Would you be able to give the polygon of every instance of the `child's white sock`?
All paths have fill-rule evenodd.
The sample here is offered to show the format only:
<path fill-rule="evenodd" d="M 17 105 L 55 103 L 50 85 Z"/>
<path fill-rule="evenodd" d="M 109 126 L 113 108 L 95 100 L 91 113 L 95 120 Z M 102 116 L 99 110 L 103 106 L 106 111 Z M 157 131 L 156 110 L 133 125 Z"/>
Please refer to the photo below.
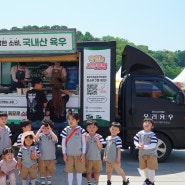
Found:
<path fill-rule="evenodd" d="M 81 185 L 82 183 L 82 173 L 78 173 L 76 174 L 77 178 L 77 185 Z"/>
<path fill-rule="evenodd" d="M 149 172 L 149 180 L 153 183 L 155 180 L 155 170 L 148 170 Z"/>
<path fill-rule="evenodd" d="M 22 185 L 26 185 L 27 184 L 27 180 L 22 180 Z"/>
<path fill-rule="evenodd" d="M 31 185 L 35 185 L 35 179 L 32 179 L 31 181 Z"/>
<path fill-rule="evenodd" d="M 146 168 L 145 167 L 144 172 L 146 179 L 149 179 L 149 170 L 150 169 Z"/>
<path fill-rule="evenodd" d="M 68 173 L 68 185 L 72 185 L 73 181 L 73 173 Z"/>

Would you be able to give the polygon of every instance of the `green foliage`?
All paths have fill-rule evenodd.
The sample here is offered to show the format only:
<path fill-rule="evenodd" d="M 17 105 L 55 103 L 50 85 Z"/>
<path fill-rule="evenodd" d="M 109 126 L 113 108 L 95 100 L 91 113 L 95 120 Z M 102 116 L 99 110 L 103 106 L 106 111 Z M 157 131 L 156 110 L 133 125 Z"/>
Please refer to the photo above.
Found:
<path fill-rule="evenodd" d="M 185 51 L 176 51 L 175 53 L 174 62 L 175 62 L 180 66 L 185 67 Z"/>
<path fill-rule="evenodd" d="M 163 51 L 154 51 L 148 50 L 148 46 L 142 45 L 136 45 L 133 43 L 125 39 L 111 36 L 107 35 L 108 36 L 102 36 L 102 38 L 96 38 L 89 32 L 85 32 L 85 34 L 84 35 L 81 31 L 77 31 L 76 34 L 77 38 L 77 42 L 90 41 L 116 41 L 116 69 L 117 71 L 120 67 L 122 63 L 122 53 L 126 45 L 130 45 L 136 47 L 146 53 L 153 57 L 156 60 L 163 70 L 168 77 L 173 79 L 174 78 L 180 73 L 185 66 L 185 51 L 177 51 L 173 52 L 165 50 Z M 66 29 L 69 27 L 65 26 L 55 25 L 51 26 L 51 27 L 46 25 L 40 27 L 35 25 L 31 26 L 32 25 L 29 25 L 25 26 L 21 27 L 23 28 L 13 27 L 9 30 L 19 31 L 20 30 L 51 30 Z M 0 30 L 3 31 L 8 31 L 8 30 L 4 28 Z"/>
<path fill-rule="evenodd" d="M 168 77 L 172 79 L 176 77 L 180 72 L 182 69 L 180 65 L 179 66 L 177 62 L 175 62 L 175 58 L 178 56 L 174 53 L 176 52 L 173 52 L 165 50 L 166 51 L 150 51 L 149 55 L 150 54 L 155 60 L 156 58 L 156 60 L 163 70 Z"/>

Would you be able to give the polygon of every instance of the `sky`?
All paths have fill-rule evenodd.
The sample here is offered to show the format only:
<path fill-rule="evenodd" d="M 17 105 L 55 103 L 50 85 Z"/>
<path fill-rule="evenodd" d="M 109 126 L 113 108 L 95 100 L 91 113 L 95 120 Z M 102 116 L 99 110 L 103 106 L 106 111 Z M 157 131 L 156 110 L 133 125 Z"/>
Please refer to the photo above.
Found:
<path fill-rule="evenodd" d="M 75 28 L 83 33 L 89 32 L 93 35 L 91 36 L 100 38 L 104 36 L 111 36 L 121 38 L 133 43 L 136 45 L 146 45 L 149 49 L 154 51 L 161 50 L 177 51 L 178 50 L 184 51 L 185 49 L 185 4 L 185 0 L 106 0 L 60 0 L 32 0 L 28 1 L 24 0 L 6 0 L 1 1 L 0 22 L 0 29 L 4 28 L 9 29 L 15 26 L 21 28 L 28 25 L 46 26 L 61 25 L 66 26 L 69 28 Z"/>

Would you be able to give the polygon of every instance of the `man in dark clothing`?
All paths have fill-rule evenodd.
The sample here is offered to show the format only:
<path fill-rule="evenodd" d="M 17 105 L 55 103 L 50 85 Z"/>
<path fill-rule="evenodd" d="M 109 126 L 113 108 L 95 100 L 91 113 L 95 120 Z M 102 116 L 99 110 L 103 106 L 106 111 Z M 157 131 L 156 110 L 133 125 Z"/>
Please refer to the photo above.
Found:
<path fill-rule="evenodd" d="M 33 89 L 28 91 L 26 95 L 27 101 L 27 118 L 32 121 L 32 125 L 33 129 L 34 129 L 38 130 L 36 129 L 40 128 L 40 124 L 44 117 L 44 113 L 43 109 L 47 106 L 47 99 L 45 94 L 42 90 L 42 79 L 38 78 L 36 78 L 32 80 L 32 85 Z"/>

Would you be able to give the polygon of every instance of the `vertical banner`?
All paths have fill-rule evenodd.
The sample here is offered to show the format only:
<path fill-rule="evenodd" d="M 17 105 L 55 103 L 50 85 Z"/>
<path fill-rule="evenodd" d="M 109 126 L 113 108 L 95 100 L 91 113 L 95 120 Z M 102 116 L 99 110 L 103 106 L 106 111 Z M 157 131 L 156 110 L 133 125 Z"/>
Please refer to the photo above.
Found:
<path fill-rule="evenodd" d="M 90 118 L 90 119 L 94 119 L 98 121 L 99 126 L 109 126 L 110 124 L 110 86 L 111 82 L 110 77 L 110 70 L 111 49 L 107 47 L 93 47 L 91 48 L 87 47 L 89 48 L 84 48 L 84 67 L 83 71 L 84 75 L 84 81 L 83 96 L 84 94 L 83 101 L 83 119 L 84 121 Z"/>

